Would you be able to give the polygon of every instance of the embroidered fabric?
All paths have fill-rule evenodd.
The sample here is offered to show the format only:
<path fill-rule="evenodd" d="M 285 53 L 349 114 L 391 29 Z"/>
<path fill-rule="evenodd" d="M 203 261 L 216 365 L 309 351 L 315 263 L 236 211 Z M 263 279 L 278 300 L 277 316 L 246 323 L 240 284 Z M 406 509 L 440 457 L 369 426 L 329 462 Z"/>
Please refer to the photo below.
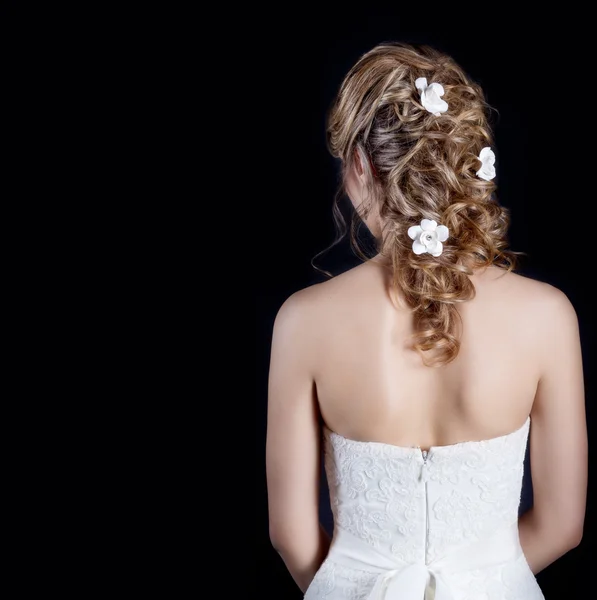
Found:
<path fill-rule="evenodd" d="M 335 525 L 334 538 L 328 555 L 304 596 L 306 600 L 429 600 L 545 600 L 520 548 L 517 525 L 526 445 L 530 424 L 528 418 L 521 428 L 509 434 L 487 440 L 432 447 L 427 454 L 418 449 L 375 442 L 360 442 L 345 438 L 329 430 L 325 430 L 325 464 Z"/>

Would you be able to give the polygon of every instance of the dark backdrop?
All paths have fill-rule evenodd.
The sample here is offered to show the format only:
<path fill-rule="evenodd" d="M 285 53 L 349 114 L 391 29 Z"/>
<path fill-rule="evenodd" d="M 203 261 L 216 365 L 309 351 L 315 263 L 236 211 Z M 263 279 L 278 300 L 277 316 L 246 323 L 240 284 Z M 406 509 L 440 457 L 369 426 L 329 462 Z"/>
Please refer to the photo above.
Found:
<path fill-rule="evenodd" d="M 551 283 L 565 292 L 575 306 L 581 326 L 589 431 L 592 440 L 594 384 L 594 297 L 588 291 L 593 279 L 592 257 L 597 248 L 594 182 L 597 165 L 593 164 L 596 104 L 587 86 L 594 78 L 594 54 L 584 28 L 589 16 L 574 12 L 552 14 L 544 10 L 540 22 L 523 21 L 519 14 L 504 15 L 499 23 L 494 15 L 452 16 L 421 4 L 419 11 L 361 12 L 356 17 L 291 12 L 267 34 L 264 52 L 254 67 L 265 76 L 265 86 L 254 90 L 263 109 L 250 132 L 261 150 L 252 186 L 262 235 L 259 261 L 262 267 L 257 289 L 255 510 L 256 518 L 256 575 L 253 594 L 257 599 L 270 595 L 286 599 L 302 597 L 268 539 L 265 455 L 267 380 L 272 325 L 278 308 L 291 293 L 321 279 L 309 264 L 312 257 L 330 243 L 335 235 L 330 206 L 338 183 L 337 165 L 325 148 L 325 115 L 343 77 L 359 56 L 379 42 L 392 40 L 427 43 L 452 55 L 483 88 L 489 102 L 498 112 L 494 120 L 498 197 L 511 211 L 510 247 L 526 254 L 519 268 L 520 273 Z M 539 574 L 538 579 L 547 600 L 567 598 L 589 585 L 588 567 L 595 531 L 590 494 L 584 538 L 580 546 Z M 319 261 L 337 274 L 358 263 L 346 241 Z M 322 488 L 322 521 L 331 526 L 326 487 Z M 526 471 L 522 511 L 533 501 Z"/>

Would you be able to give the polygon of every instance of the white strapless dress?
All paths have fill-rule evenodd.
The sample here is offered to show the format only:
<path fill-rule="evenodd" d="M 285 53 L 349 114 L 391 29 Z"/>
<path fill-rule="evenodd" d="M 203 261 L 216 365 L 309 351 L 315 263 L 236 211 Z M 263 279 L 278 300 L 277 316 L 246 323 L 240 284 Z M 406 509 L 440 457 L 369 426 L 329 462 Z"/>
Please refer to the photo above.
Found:
<path fill-rule="evenodd" d="M 523 554 L 518 537 L 518 518 L 526 445 L 530 423 L 528 418 L 520 429 L 504 436 L 482 441 L 463 442 L 448 446 L 433 447 L 426 453 L 417 448 L 402 447 L 384 443 L 352 441 L 325 428 L 325 461 L 335 526 L 329 553 L 303 598 L 309 600 L 545 600 Z"/>

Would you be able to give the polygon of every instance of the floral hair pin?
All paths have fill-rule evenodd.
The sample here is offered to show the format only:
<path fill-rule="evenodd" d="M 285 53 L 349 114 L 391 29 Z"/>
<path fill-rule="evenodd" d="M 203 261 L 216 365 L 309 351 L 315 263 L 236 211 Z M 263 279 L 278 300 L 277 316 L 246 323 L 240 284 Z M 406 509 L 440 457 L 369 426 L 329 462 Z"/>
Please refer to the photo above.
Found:
<path fill-rule="evenodd" d="M 496 171 L 494 165 L 496 159 L 494 153 L 490 147 L 484 147 L 477 158 L 482 164 L 481 168 L 475 174 L 480 178 L 486 181 L 492 180 L 496 175 Z"/>
<path fill-rule="evenodd" d="M 444 94 L 444 89 L 442 85 L 438 83 L 432 83 L 428 86 L 426 77 L 422 77 L 415 80 L 415 87 L 420 91 L 421 103 L 426 110 L 436 116 L 440 116 L 442 112 L 446 112 L 448 109 L 448 103 L 441 98 Z"/>
<path fill-rule="evenodd" d="M 414 240 L 412 246 L 413 252 L 418 255 L 422 254 L 426 252 L 435 257 L 441 256 L 443 249 L 443 242 L 447 240 L 449 236 L 449 231 L 447 227 L 443 225 L 438 225 L 435 220 L 423 219 L 419 225 L 410 227 L 408 230 L 409 237 Z"/>

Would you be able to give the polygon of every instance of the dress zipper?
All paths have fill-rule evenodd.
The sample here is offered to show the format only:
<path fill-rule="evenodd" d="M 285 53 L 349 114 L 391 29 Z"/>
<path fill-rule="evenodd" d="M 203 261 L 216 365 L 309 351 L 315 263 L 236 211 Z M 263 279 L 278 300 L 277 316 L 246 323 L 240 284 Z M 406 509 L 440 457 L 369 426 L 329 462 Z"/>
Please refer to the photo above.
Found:
<path fill-rule="evenodd" d="M 427 551 L 429 531 L 428 497 L 427 482 L 428 479 L 427 474 L 427 468 L 428 450 L 421 450 L 423 461 L 421 476 L 424 484 L 425 506 L 425 532 L 424 555 L 424 559 L 425 565 L 427 562 Z"/>

